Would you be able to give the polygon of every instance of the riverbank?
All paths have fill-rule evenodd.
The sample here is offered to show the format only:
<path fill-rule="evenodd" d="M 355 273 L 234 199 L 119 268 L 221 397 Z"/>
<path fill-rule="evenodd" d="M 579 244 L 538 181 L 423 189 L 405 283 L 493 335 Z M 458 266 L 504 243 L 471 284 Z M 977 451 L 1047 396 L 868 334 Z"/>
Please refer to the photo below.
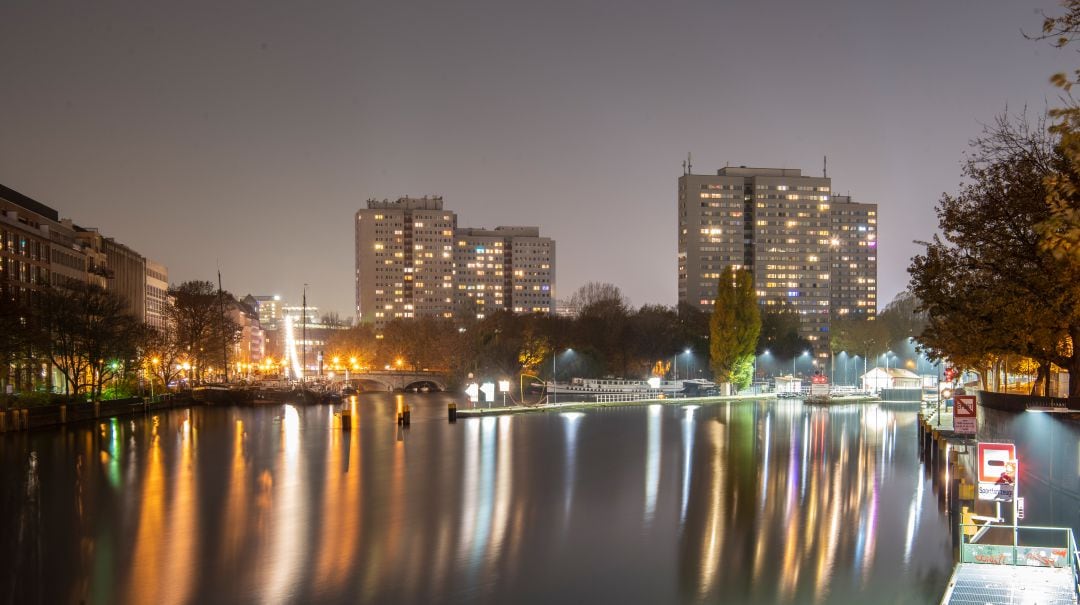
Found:
<path fill-rule="evenodd" d="M 152 398 L 131 398 L 101 401 L 37 406 L 0 411 L 0 433 L 16 432 L 80 422 L 139 414 L 193 405 L 199 403 L 189 393 L 160 395 Z"/>
<path fill-rule="evenodd" d="M 550 403 L 531 405 L 498 406 L 486 408 L 457 408 L 456 417 L 463 418 L 515 414 L 579 411 L 601 408 L 642 406 L 659 404 L 664 405 L 710 405 L 733 401 L 762 400 L 776 400 L 775 393 L 762 394 L 682 398 L 647 399 L 631 401 Z M 877 398 L 859 396 L 833 398 L 827 405 L 867 402 L 877 402 Z"/>

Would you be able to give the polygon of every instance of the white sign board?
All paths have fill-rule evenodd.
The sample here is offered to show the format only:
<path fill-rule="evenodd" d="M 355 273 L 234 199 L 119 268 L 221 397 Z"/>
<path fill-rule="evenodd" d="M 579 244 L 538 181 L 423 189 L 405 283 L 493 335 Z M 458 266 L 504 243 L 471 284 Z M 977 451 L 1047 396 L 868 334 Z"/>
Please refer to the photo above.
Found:
<path fill-rule="evenodd" d="M 1008 483 L 1000 483 L 980 482 L 978 485 L 978 490 L 977 498 L 981 500 L 1003 502 L 1008 502 L 1012 501 L 1014 493 L 1014 484 Z"/>
<path fill-rule="evenodd" d="M 975 395 L 957 395 L 954 397 L 953 416 L 954 433 L 975 435 L 977 431 L 977 407 Z"/>
<path fill-rule="evenodd" d="M 465 391 L 469 398 L 474 403 L 478 401 L 479 389 L 478 385 L 475 383 L 471 383 L 466 387 Z"/>

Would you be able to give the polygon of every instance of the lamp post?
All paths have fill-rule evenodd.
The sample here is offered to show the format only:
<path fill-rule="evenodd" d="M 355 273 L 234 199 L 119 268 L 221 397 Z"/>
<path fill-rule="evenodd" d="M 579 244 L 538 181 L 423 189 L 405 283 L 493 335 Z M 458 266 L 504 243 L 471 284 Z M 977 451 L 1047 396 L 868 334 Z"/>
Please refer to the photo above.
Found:
<path fill-rule="evenodd" d="M 758 358 L 761 357 L 768 356 L 770 353 L 768 349 L 765 349 L 760 356 L 756 355 L 754 357 L 753 371 L 752 380 L 752 386 L 756 379 L 756 373 L 758 362 Z"/>
<path fill-rule="evenodd" d="M 799 356 L 793 357 L 793 378 L 794 378 L 796 371 L 796 362 L 799 357 L 805 356 L 809 355 L 809 351 L 804 351 L 801 356 Z"/>
<path fill-rule="evenodd" d="M 557 403 L 557 371 L 556 362 L 559 351 L 553 351 L 553 362 L 552 389 L 552 404 Z M 574 350 L 572 348 L 568 348 L 563 352 L 571 352 Z"/>

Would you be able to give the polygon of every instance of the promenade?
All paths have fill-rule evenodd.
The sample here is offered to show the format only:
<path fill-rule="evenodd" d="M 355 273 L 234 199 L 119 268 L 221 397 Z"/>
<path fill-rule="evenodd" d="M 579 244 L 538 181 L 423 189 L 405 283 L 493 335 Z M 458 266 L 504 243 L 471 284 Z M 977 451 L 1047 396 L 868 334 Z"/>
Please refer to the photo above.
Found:
<path fill-rule="evenodd" d="M 775 393 L 741 395 L 676 398 L 655 398 L 635 400 L 585 402 L 545 403 L 534 405 L 518 405 L 483 407 L 459 407 L 456 414 L 458 418 L 479 417 L 497 415 L 581 411 L 600 408 L 642 406 L 659 404 L 676 406 L 695 405 L 711 405 L 734 401 L 776 400 Z M 873 398 L 862 396 L 832 398 L 830 403 L 821 405 L 838 405 L 850 403 L 877 401 Z"/>

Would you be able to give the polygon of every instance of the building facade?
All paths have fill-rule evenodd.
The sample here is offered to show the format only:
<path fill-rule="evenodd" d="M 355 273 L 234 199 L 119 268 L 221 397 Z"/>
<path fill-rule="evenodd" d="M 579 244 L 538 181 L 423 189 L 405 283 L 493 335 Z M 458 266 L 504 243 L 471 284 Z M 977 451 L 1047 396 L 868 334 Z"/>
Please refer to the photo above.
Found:
<path fill-rule="evenodd" d="M 830 308 L 834 316 L 851 314 L 875 314 L 877 306 L 877 250 L 878 242 L 877 219 L 877 205 L 853 202 L 851 197 L 834 195 L 831 202 L 832 272 Z"/>
<path fill-rule="evenodd" d="M 554 274 L 554 240 L 540 236 L 538 227 L 500 227 L 494 229 L 472 228 L 458 228 L 454 252 L 455 309 L 461 315 L 474 314 L 479 319 L 496 310 L 509 310 L 515 313 L 552 313 Z"/>
<path fill-rule="evenodd" d="M 392 201 L 368 200 L 366 209 L 356 212 L 356 313 L 358 321 L 372 323 L 380 330 L 390 320 L 427 316 L 450 318 L 456 315 L 482 317 L 497 310 L 507 309 L 517 313 L 552 312 L 555 271 L 555 245 L 552 239 L 540 236 L 538 227 L 457 228 L 457 214 L 444 208 L 442 197 L 403 198 Z"/>
<path fill-rule="evenodd" d="M 876 204 L 857 204 L 848 197 L 834 198 L 830 178 L 806 176 L 797 169 L 726 167 L 709 176 L 686 172 L 678 179 L 678 299 L 709 312 L 715 301 L 719 278 L 725 267 L 751 269 L 758 300 L 765 310 L 785 308 L 799 315 L 801 335 L 812 343 L 817 355 L 827 355 L 829 323 L 833 313 L 876 312 Z"/>
<path fill-rule="evenodd" d="M 169 288 L 167 267 L 149 259 L 145 259 L 145 323 L 151 327 L 164 332 L 168 324 L 166 311 L 169 304 Z"/>
<path fill-rule="evenodd" d="M 97 230 L 80 227 L 68 219 L 61 219 L 57 210 L 0 184 L 0 303 L 6 305 L 19 304 L 32 309 L 37 305 L 41 292 L 47 288 L 70 289 L 86 284 L 96 285 L 115 292 L 123 297 L 129 312 L 153 325 L 159 316 L 162 302 L 161 295 L 152 301 L 148 281 L 147 261 L 135 251 L 101 235 Z M 5 389 L 9 383 L 19 389 L 31 388 L 36 384 L 57 385 L 62 378 L 59 373 L 36 360 L 0 364 L 0 385 Z M 154 263 L 154 275 L 162 278 L 153 285 L 162 291 L 167 290 L 167 272 L 164 267 Z M 155 315 L 147 312 L 152 305 Z"/>
<path fill-rule="evenodd" d="M 403 198 L 392 201 L 367 200 L 367 209 L 358 210 L 355 217 L 356 249 L 356 313 L 359 321 L 373 323 L 380 327 L 393 319 L 423 316 L 452 317 L 454 308 L 453 265 L 454 232 L 457 222 L 456 214 L 444 209 L 442 197 Z"/>

